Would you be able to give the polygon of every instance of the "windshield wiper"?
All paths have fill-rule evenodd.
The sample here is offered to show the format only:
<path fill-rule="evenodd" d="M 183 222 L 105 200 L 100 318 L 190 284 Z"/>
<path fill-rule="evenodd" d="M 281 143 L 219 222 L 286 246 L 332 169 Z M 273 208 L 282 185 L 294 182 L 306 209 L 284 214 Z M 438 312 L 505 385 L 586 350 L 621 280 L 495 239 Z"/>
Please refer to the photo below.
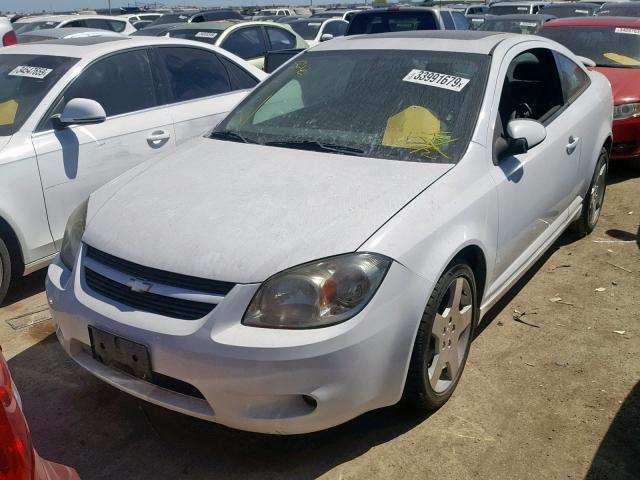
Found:
<path fill-rule="evenodd" d="M 213 131 L 209 136 L 209 138 L 216 139 L 226 140 L 245 143 L 250 143 L 254 144 L 259 142 L 250 140 L 240 134 L 239 133 L 227 130 L 221 131 Z"/>
<path fill-rule="evenodd" d="M 365 154 L 363 150 L 357 148 L 339 145 L 323 143 L 313 140 L 304 140 L 296 141 L 293 140 L 289 141 L 276 141 L 266 142 L 265 145 L 286 148 L 290 148 L 308 150 L 314 151 L 335 153 L 349 155 L 355 155 L 357 156 Z"/>

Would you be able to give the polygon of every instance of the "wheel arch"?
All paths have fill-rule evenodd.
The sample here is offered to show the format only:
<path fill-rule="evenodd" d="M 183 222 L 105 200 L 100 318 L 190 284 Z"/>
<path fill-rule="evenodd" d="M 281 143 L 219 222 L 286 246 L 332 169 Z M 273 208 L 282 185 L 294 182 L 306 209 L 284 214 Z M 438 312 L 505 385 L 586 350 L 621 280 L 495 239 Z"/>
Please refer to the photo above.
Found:
<path fill-rule="evenodd" d="M 17 277 L 22 276 L 24 269 L 24 259 L 20 243 L 17 234 L 9 223 L 0 215 L 0 237 L 6 245 L 10 255 L 12 277 Z"/>
<path fill-rule="evenodd" d="M 482 248 L 478 244 L 472 243 L 461 248 L 452 257 L 444 271 L 447 271 L 455 262 L 462 261 L 469 265 L 474 274 L 477 290 L 478 299 L 477 297 L 478 305 L 481 305 L 485 292 L 487 276 L 487 263 L 485 254 Z"/>

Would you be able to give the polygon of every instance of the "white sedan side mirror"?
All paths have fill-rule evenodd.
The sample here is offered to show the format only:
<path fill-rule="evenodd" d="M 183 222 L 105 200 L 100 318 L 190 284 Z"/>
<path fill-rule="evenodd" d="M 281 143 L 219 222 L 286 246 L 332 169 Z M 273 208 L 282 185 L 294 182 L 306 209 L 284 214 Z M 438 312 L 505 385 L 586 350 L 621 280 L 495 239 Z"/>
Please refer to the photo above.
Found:
<path fill-rule="evenodd" d="M 324 33 L 321 37 L 320 41 L 322 42 L 333 39 L 334 37 L 333 35 L 328 33 Z"/>
<path fill-rule="evenodd" d="M 104 108 L 97 102 L 93 100 L 84 98 L 74 98 L 67 103 L 64 108 L 61 115 L 57 118 L 56 123 L 61 127 L 65 127 L 71 125 L 84 125 L 101 123 L 106 120 L 106 114 Z"/>
<path fill-rule="evenodd" d="M 507 126 L 506 132 L 509 138 L 514 141 L 524 140 L 525 144 L 524 147 L 525 149 L 523 153 L 534 147 L 544 141 L 547 135 L 546 128 L 540 123 L 534 120 L 526 119 L 516 119 L 509 122 Z"/>

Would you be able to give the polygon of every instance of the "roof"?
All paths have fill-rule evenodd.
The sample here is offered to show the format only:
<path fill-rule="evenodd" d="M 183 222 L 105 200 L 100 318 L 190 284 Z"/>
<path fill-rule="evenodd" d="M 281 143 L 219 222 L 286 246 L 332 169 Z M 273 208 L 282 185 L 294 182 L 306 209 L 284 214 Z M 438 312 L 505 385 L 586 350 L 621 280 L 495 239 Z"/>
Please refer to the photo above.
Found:
<path fill-rule="evenodd" d="M 16 21 L 16 23 L 31 23 L 36 22 L 49 21 L 62 22 L 70 20 L 95 19 L 109 19 L 114 20 L 125 21 L 127 20 L 119 16 L 99 15 L 51 15 L 49 16 L 45 16 L 23 17 Z"/>
<path fill-rule="evenodd" d="M 194 23 L 178 24 L 179 26 L 175 29 L 184 30 L 200 30 L 200 31 L 209 29 L 214 30 L 225 30 L 233 26 L 241 24 L 244 26 L 257 26 L 264 25 L 272 27 L 275 25 L 279 25 L 285 28 L 284 25 L 269 21 L 250 21 L 235 19 L 228 19 L 222 20 Z"/>
<path fill-rule="evenodd" d="M 600 5 L 595 3 L 590 3 L 585 1 L 583 2 L 554 2 L 546 4 L 543 8 L 557 8 L 576 9 L 593 7 L 596 8 L 600 8 Z"/>
<path fill-rule="evenodd" d="M 552 15 L 542 14 L 509 14 L 505 15 L 489 15 L 485 17 L 487 21 L 493 20 L 498 21 L 510 20 L 517 21 L 539 21 L 544 22 L 552 20 L 558 18 Z"/>
<path fill-rule="evenodd" d="M 525 1 L 508 1 L 492 3 L 489 8 L 505 6 L 514 7 L 522 6 L 539 5 L 548 5 L 548 2 L 541 0 L 529 0 Z"/>
<path fill-rule="evenodd" d="M 23 36 L 34 36 L 56 38 L 64 38 L 71 35 L 87 33 L 87 32 L 96 33 L 96 36 L 103 36 L 124 37 L 126 36 L 107 30 L 102 30 L 94 28 L 78 27 L 63 27 L 65 28 L 43 29 L 26 32 L 23 34 L 18 34 L 19 38 Z"/>
<path fill-rule="evenodd" d="M 614 27 L 625 27 L 640 28 L 640 18 L 636 17 L 597 16 L 591 17 L 588 16 L 584 17 L 572 17 L 554 20 L 551 21 L 545 24 L 545 28 L 550 27 L 572 27 L 591 26 Z"/>
<path fill-rule="evenodd" d="M 16 54 L 60 56 L 76 58 L 95 58 L 127 48 L 139 46 L 166 45 L 194 45 L 195 42 L 165 37 L 137 37 L 123 36 L 121 37 L 85 37 L 69 39 L 54 39 L 31 43 L 19 44 L 10 48 L 2 49 L 2 54 Z"/>
<path fill-rule="evenodd" d="M 345 50 L 350 49 L 386 49 L 409 50 L 428 50 L 488 54 L 502 41 L 512 37 L 525 38 L 525 35 L 498 32 L 463 30 L 419 30 L 411 31 L 392 32 L 368 35 L 357 35 L 333 38 L 330 42 L 325 42 L 313 48 L 313 51 Z"/>

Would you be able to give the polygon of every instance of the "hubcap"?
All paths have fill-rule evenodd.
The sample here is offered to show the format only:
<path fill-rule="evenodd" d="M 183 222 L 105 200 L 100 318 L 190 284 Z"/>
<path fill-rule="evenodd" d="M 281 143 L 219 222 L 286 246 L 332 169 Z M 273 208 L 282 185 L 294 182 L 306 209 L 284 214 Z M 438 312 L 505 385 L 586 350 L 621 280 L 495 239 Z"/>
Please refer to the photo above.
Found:
<path fill-rule="evenodd" d="M 602 164 L 600 168 L 591 189 L 590 196 L 588 220 L 590 225 L 595 225 L 600 215 L 604 197 L 606 177 L 606 164 Z"/>
<path fill-rule="evenodd" d="M 470 339 L 470 335 L 473 310 L 473 301 L 470 284 L 464 277 L 458 277 L 452 281 L 439 307 L 433 323 L 430 348 L 427 360 L 427 371 L 430 384 L 435 393 L 441 393 L 447 390 L 456 379 Z"/>

